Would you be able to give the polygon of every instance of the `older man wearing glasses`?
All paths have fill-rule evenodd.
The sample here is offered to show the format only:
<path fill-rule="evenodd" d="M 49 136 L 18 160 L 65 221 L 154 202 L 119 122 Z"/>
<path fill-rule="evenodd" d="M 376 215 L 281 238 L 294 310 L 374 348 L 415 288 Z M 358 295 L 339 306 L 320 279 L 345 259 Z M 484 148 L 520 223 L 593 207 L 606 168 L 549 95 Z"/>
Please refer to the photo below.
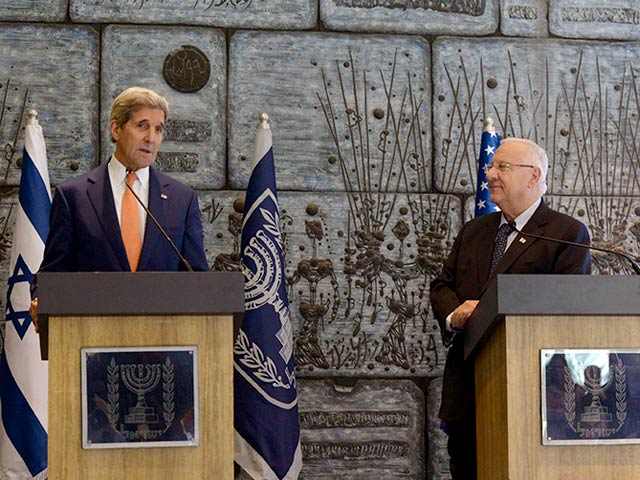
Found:
<path fill-rule="evenodd" d="M 546 180 L 548 161 L 545 151 L 532 141 L 508 137 L 497 149 L 487 176 L 492 200 L 502 211 L 480 216 L 466 223 L 458 235 L 440 274 L 431 283 L 431 302 L 434 314 L 439 323 L 445 345 L 450 345 L 444 372 L 442 400 L 439 416 L 445 422 L 449 436 L 448 447 L 453 480 L 476 479 L 474 376 L 472 364 L 463 362 L 463 336 L 455 333 L 463 331 L 478 302 L 480 296 L 490 279 L 499 274 L 589 274 L 591 270 L 589 250 L 548 241 L 523 237 L 513 229 L 513 225 L 525 232 L 589 245 L 590 240 L 586 227 L 579 221 L 549 208 L 542 199 L 547 187 Z"/>

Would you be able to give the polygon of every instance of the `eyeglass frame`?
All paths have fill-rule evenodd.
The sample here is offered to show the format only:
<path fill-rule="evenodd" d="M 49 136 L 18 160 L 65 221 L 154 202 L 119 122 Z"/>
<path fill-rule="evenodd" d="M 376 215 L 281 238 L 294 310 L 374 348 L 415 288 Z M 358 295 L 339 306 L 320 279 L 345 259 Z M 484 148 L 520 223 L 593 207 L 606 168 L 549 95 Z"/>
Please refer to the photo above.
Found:
<path fill-rule="evenodd" d="M 536 168 L 536 165 L 520 164 L 507 162 L 503 162 L 499 161 L 500 162 L 492 162 L 488 167 L 487 172 L 492 169 L 495 168 L 503 173 L 507 172 L 513 167 L 517 167 Z"/>

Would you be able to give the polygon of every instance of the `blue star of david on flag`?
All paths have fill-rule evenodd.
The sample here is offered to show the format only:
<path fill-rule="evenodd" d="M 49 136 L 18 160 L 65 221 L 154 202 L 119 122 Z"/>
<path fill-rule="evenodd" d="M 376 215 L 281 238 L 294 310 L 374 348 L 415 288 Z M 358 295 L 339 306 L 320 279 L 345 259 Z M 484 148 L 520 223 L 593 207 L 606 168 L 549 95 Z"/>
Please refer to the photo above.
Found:
<path fill-rule="evenodd" d="M 30 118 L 26 127 L 19 193 L 15 213 L 15 226 L 10 260 L 6 312 L 5 338 L 4 349 L 0 357 L 0 477 L 14 479 L 47 479 L 48 362 L 41 360 L 38 335 L 35 331 L 29 309 L 31 298 L 31 283 L 40 266 L 49 229 L 49 217 L 51 202 L 46 151 L 42 130 L 35 119 L 35 113 L 30 112 Z"/>
<path fill-rule="evenodd" d="M 296 381 L 294 371 L 293 340 L 285 278 L 284 259 L 279 227 L 279 217 L 271 132 L 264 113 L 257 131 L 253 168 L 246 195 L 241 240 L 241 268 L 245 278 L 245 312 L 241 329 L 234 345 L 235 460 L 254 480 L 296 480 L 302 467 Z"/>
<path fill-rule="evenodd" d="M 481 137 L 480 154 L 478 167 L 477 184 L 475 202 L 475 217 L 500 210 L 490 199 L 490 191 L 487 178 L 487 174 L 495 153 L 500 143 L 500 137 L 495 131 L 491 119 L 485 119 L 485 127 Z"/>
<path fill-rule="evenodd" d="M 25 309 L 23 304 L 18 311 L 14 307 L 14 300 L 13 302 L 14 291 L 19 290 L 15 293 L 25 299 L 25 292 L 30 298 L 30 289 L 34 274 L 30 271 L 28 266 L 21 255 L 18 255 L 15 266 L 11 275 L 8 280 L 7 307 L 6 320 L 12 322 L 21 340 L 23 339 L 28 329 L 32 322 L 28 307 Z"/>

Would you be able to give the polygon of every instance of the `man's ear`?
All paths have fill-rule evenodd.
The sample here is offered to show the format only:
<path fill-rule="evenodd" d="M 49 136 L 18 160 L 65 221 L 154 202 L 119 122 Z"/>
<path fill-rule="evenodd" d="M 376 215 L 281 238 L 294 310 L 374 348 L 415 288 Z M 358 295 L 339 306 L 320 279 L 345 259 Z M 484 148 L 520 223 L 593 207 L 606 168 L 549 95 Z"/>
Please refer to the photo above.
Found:
<path fill-rule="evenodd" d="M 112 119 L 110 122 L 110 130 L 112 138 L 116 141 L 119 139 L 120 134 L 120 130 L 121 130 L 116 120 Z"/>
<path fill-rule="evenodd" d="M 542 174 L 541 170 L 539 166 L 535 166 L 532 170 L 533 172 L 531 180 L 529 182 L 529 188 L 533 188 L 540 182 Z"/>

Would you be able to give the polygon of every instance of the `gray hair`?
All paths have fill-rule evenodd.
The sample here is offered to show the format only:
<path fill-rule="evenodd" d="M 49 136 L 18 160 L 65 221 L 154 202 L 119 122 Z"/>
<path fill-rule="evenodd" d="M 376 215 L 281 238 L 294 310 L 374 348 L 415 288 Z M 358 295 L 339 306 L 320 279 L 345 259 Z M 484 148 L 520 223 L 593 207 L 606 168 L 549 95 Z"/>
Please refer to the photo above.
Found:
<path fill-rule="evenodd" d="M 129 120 L 133 112 L 143 108 L 156 108 L 162 110 L 166 121 L 168 114 L 168 102 L 165 98 L 152 90 L 140 87 L 130 87 L 119 94 L 112 103 L 110 115 L 110 122 L 115 120 L 119 127 L 123 127 Z M 115 142 L 113 135 L 110 141 Z"/>
<path fill-rule="evenodd" d="M 527 139 L 514 137 L 509 137 L 501 140 L 501 145 L 507 143 L 514 142 L 518 142 L 523 144 L 527 147 L 528 153 L 535 162 L 541 171 L 541 177 L 537 185 L 538 190 L 541 196 L 545 194 L 547 190 L 547 181 L 546 181 L 548 169 L 548 157 L 545 150 L 533 141 Z"/>

